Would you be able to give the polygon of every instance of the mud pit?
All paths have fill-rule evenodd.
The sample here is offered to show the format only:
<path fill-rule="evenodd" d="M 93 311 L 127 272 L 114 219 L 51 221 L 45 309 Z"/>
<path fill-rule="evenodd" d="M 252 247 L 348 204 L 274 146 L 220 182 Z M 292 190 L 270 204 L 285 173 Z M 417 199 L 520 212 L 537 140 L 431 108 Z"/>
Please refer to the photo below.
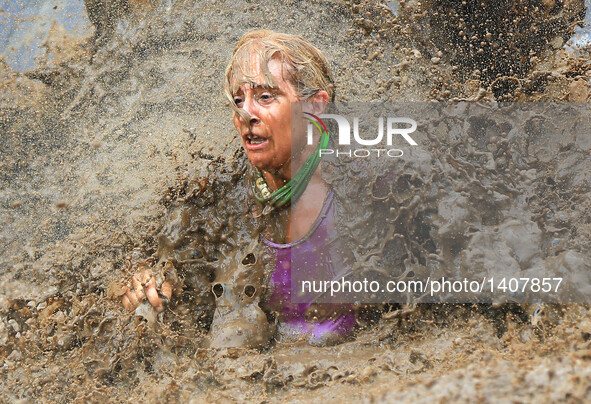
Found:
<path fill-rule="evenodd" d="M 555 15 L 532 44 L 528 35 L 499 43 L 516 58 L 479 58 L 478 47 L 492 25 L 469 24 L 468 45 L 449 47 L 433 38 L 443 22 L 453 46 L 460 38 L 457 23 L 471 14 L 464 11 L 442 21 L 449 2 L 404 3 L 396 19 L 384 2 L 285 2 L 280 5 L 263 3 L 182 1 L 147 7 L 128 7 L 108 29 L 108 34 L 71 39 L 55 28 L 45 45 L 51 54 L 34 70 L 19 74 L 1 65 L 2 101 L 0 271 L 0 358 L 2 377 L 0 396 L 6 402 L 138 400 L 227 401 L 313 401 L 372 398 L 378 401 L 452 399 L 456 401 L 497 400 L 580 401 L 589 396 L 591 320 L 587 305 L 524 306 L 450 305 L 389 306 L 365 309 L 365 326 L 353 341 L 325 349 L 304 344 L 277 345 L 261 350 L 210 350 L 201 347 L 215 311 L 209 285 L 224 254 L 251 239 L 260 224 L 249 220 L 243 173 L 248 172 L 221 91 L 222 71 L 236 41 L 248 27 L 263 27 L 303 34 L 327 54 L 337 76 L 337 101 L 515 100 L 588 102 L 591 71 L 588 56 L 566 53 L 554 38 L 566 38 L 584 11 L 583 2 L 527 2 L 540 10 L 532 19 Z M 540 252 L 531 256 L 527 242 L 504 254 L 518 265 L 564 260 L 588 267 L 591 237 L 589 136 L 560 139 L 532 130 L 526 138 L 499 140 L 476 131 L 470 143 L 473 150 L 491 153 L 498 183 L 482 186 L 469 179 L 490 161 L 449 140 L 441 141 L 431 154 L 452 179 L 429 178 L 432 188 L 446 190 L 444 199 L 427 190 L 420 209 L 403 209 L 431 171 L 410 165 L 395 181 L 402 192 L 387 202 L 399 205 L 402 216 L 386 237 L 387 249 L 402 252 L 384 257 L 395 267 L 420 263 L 431 254 L 443 254 L 443 262 L 476 260 L 487 255 L 486 242 L 495 243 L 494 226 L 538 244 Z M 156 267 L 172 263 L 184 286 L 159 320 L 147 309 L 134 316 L 125 312 L 116 298 L 137 264 L 153 256 Z M 476 227 L 485 242 L 459 246 L 445 241 Z M 468 208 L 476 202 L 494 204 L 490 218 Z M 514 229 L 511 215 L 527 219 L 528 226 Z M 496 62 L 502 71 L 500 78 L 483 69 Z M 489 191 L 502 197 L 487 201 Z M 351 237 L 363 233 L 353 227 Z"/>

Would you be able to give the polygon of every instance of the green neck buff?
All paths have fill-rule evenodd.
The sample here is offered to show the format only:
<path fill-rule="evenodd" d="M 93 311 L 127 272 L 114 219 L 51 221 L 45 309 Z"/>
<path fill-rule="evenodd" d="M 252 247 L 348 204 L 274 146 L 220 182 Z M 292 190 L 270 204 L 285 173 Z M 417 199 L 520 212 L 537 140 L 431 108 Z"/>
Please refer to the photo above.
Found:
<path fill-rule="evenodd" d="M 312 155 L 310 155 L 304 164 L 292 179 L 279 189 L 272 192 L 260 171 L 252 187 L 255 198 L 260 202 L 266 205 L 262 214 L 267 214 L 274 208 L 278 208 L 289 205 L 292 199 L 295 201 L 299 198 L 307 186 L 318 166 L 321 159 L 320 150 L 327 147 L 329 140 L 329 134 L 325 131 L 321 130 L 322 135 L 318 146 Z"/>

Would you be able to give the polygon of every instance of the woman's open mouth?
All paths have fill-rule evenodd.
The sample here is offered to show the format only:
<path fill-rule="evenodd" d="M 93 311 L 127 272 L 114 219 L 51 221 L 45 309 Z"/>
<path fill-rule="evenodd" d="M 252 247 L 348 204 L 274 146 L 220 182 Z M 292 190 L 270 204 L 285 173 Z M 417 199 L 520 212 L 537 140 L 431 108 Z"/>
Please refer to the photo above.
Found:
<path fill-rule="evenodd" d="M 251 150 L 255 150 L 264 147 L 264 145 L 268 140 L 265 138 L 252 134 L 247 134 L 245 137 L 247 149 Z"/>
<path fill-rule="evenodd" d="M 253 145 L 262 144 L 266 139 L 259 137 L 255 135 L 248 135 L 247 138 L 248 142 Z"/>

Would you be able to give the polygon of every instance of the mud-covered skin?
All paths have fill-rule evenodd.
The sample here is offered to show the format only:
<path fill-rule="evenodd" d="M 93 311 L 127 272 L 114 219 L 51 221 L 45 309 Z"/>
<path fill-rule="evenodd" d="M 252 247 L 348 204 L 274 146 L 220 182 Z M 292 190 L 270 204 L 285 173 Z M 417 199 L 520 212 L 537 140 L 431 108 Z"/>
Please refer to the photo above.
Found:
<path fill-rule="evenodd" d="M 229 252 L 224 259 L 219 262 L 216 271 L 216 278 L 211 287 L 215 300 L 216 307 L 209 334 L 205 342 L 205 347 L 216 348 L 251 348 L 260 347 L 267 344 L 272 336 L 275 329 L 274 325 L 270 324 L 267 316 L 260 307 L 261 298 L 265 295 L 265 290 L 268 279 L 269 265 L 265 261 L 264 247 L 255 241 L 246 248 L 239 248 Z"/>

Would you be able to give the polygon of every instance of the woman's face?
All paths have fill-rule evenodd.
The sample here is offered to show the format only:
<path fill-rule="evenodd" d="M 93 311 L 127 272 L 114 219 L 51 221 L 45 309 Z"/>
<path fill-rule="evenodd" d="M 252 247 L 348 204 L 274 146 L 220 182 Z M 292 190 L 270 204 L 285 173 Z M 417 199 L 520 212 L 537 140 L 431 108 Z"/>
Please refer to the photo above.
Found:
<path fill-rule="evenodd" d="M 249 119 L 245 119 L 241 114 L 234 113 L 233 122 L 241 137 L 242 144 L 251 163 L 256 167 L 261 170 L 279 173 L 287 178 L 290 178 L 292 137 L 292 104 L 299 101 L 294 86 L 283 78 L 284 65 L 276 59 L 271 59 L 268 64 L 268 68 L 276 83 L 276 87 L 268 86 L 261 72 L 254 72 L 256 77 L 253 83 L 242 83 L 233 95 L 237 107 L 249 115 Z M 303 133 L 297 137 L 298 140 L 296 147 L 305 140 Z M 297 132 L 303 132 L 304 125 L 303 120 L 298 126 Z M 253 60 L 251 66 L 260 66 L 258 60 Z"/>

